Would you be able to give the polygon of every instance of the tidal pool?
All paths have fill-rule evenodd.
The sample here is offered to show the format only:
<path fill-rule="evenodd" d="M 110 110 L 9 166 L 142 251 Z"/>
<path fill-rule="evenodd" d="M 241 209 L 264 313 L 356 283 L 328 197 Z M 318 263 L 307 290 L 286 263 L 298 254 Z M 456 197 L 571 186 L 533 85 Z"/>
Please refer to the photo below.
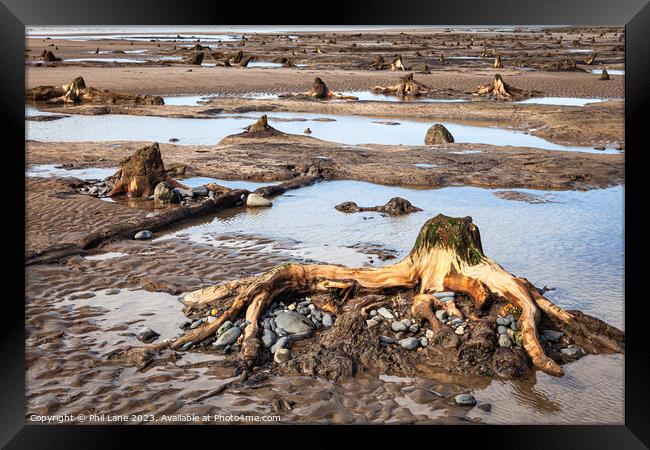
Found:
<path fill-rule="evenodd" d="M 175 118 L 146 116 L 112 115 L 73 115 L 54 121 L 40 122 L 30 121 L 26 123 L 26 139 L 48 142 L 152 141 L 167 142 L 173 138 L 178 139 L 177 145 L 209 145 L 217 143 L 226 136 L 241 132 L 258 118 L 259 114 L 236 115 L 220 114 L 208 119 Z M 433 122 L 347 115 L 276 112 L 269 115 L 269 122 L 280 131 L 300 135 L 308 126 L 312 132 L 310 136 L 324 140 L 349 145 L 370 144 L 399 145 L 423 145 L 425 135 Z M 539 148 L 553 150 L 601 153 L 618 153 L 616 149 L 596 150 L 590 147 L 565 146 L 519 131 L 496 127 L 483 127 L 441 122 L 453 135 L 456 143 L 468 143 Z M 400 125 L 388 126 L 381 122 L 396 122 Z M 320 120 L 324 118 L 333 120 Z"/>
<path fill-rule="evenodd" d="M 606 69 L 609 75 L 625 75 L 625 70 L 619 69 L 609 69 L 605 67 L 604 67 L 602 68 L 597 69 L 593 69 L 592 68 L 591 73 L 596 74 L 601 74 L 603 69 L 603 68 Z"/>
<path fill-rule="evenodd" d="M 553 203 L 534 204 L 498 198 L 494 194 L 495 190 L 470 187 L 454 187 L 432 190 L 398 188 L 354 181 L 324 182 L 287 193 L 274 199 L 272 208 L 237 209 L 224 212 L 179 229 L 160 238 L 166 240 L 182 233 L 199 242 L 218 244 L 218 240 L 205 239 L 227 233 L 245 233 L 291 243 L 293 249 L 290 256 L 358 267 L 369 261 L 369 257 L 350 247 L 356 244 L 379 244 L 398 252 L 398 259 L 409 253 L 420 227 L 426 220 L 440 213 L 455 216 L 471 216 L 481 232 L 485 253 L 514 273 L 525 277 L 538 286 L 555 287 L 547 296 L 565 307 L 581 309 L 619 327 L 623 327 L 624 239 L 624 190 L 623 186 L 587 191 L 541 191 L 517 189 L 526 193 L 542 195 Z M 334 206 L 345 201 L 353 201 L 362 206 L 382 205 L 395 196 L 401 196 L 424 210 L 404 217 L 391 217 L 372 212 L 348 214 L 335 210 Z M 375 266 L 390 263 L 374 260 Z"/>

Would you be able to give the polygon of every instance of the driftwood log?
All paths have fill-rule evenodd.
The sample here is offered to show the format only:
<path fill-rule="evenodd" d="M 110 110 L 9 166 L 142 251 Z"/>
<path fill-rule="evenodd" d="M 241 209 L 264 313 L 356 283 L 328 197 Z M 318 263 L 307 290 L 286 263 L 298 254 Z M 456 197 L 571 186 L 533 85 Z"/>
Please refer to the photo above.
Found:
<path fill-rule="evenodd" d="M 563 376 L 563 370 L 558 363 L 545 354 L 538 333 L 538 325 L 543 316 L 563 325 L 565 331 L 589 341 L 593 349 L 622 353 L 624 336 L 621 331 L 597 319 L 582 313 L 566 311 L 545 298 L 540 290 L 524 279 L 514 276 L 484 254 L 479 231 L 470 217 L 454 218 L 440 214 L 425 223 L 418 234 L 411 252 L 401 261 L 395 264 L 378 268 L 350 268 L 332 265 L 290 263 L 278 266 L 256 277 L 245 278 L 191 292 L 182 299 L 187 308 L 218 308 L 222 313 L 215 319 L 187 332 L 178 339 L 127 349 L 126 356 L 136 362 L 149 361 L 154 352 L 167 348 L 186 349 L 214 336 L 223 323 L 244 316 L 247 322 L 243 337 L 241 357 L 246 368 L 257 364 L 262 345 L 260 338 L 260 318 L 274 300 L 319 292 L 329 292 L 332 298 L 320 307 L 335 313 L 357 294 L 370 292 L 379 293 L 394 292 L 399 289 L 413 291 L 411 311 L 414 316 L 429 322 L 434 331 L 446 327 L 436 319 L 433 308 L 444 309 L 452 316 L 462 318 L 462 314 L 453 300 L 443 302 L 432 294 L 447 290 L 465 293 L 476 307 L 474 315 L 470 320 L 476 320 L 495 300 L 504 301 L 517 311 L 522 346 L 536 368 L 555 376 Z"/>

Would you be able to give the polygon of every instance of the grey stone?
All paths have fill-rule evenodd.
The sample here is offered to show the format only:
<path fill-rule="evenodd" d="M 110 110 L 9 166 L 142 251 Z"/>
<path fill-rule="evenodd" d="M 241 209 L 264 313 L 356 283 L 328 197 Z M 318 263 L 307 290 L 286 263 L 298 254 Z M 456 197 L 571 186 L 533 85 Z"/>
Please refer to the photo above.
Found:
<path fill-rule="evenodd" d="M 287 336 L 288 334 L 284 328 L 278 327 L 276 325 L 275 333 L 279 335 L 280 336 Z"/>
<path fill-rule="evenodd" d="M 447 292 L 439 292 L 433 293 L 433 297 L 434 296 L 438 298 L 443 298 L 448 297 L 453 298 L 455 297 L 455 293 L 450 291 L 445 291 Z"/>
<path fill-rule="evenodd" d="M 419 325 L 415 324 L 413 324 L 409 327 L 409 331 L 412 333 L 417 333 L 419 330 Z"/>
<path fill-rule="evenodd" d="M 312 316 L 311 319 L 311 321 L 314 325 L 316 329 L 319 329 L 323 328 L 323 325 L 319 320 Z"/>
<path fill-rule="evenodd" d="M 206 186 L 198 186 L 200 187 L 193 188 L 192 191 L 194 196 L 198 196 L 203 197 L 208 196 L 209 191 L 208 190 Z"/>
<path fill-rule="evenodd" d="M 229 329 L 233 327 L 234 326 L 233 322 L 229 321 L 226 321 L 221 325 L 217 331 L 217 336 L 220 336 Z"/>
<path fill-rule="evenodd" d="M 423 348 L 424 347 L 428 346 L 429 341 L 427 337 L 424 337 L 420 338 L 420 344 Z"/>
<path fill-rule="evenodd" d="M 197 319 L 197 320 L 191 323 L 190 328 L 190 329 L 194 329 L 201 325 L 203 323 L 204 319 L 202 317 L 201 319 Z"/>
<path fill-rule="evenodd" d="M 277 327 L 277 325 L 274 319 L 272 317 L 269 322 L 270 326 L 270 329 L 275 332 Z"/>
<path fill-rule="evenodd" d="M 391 324 L 391 329 L 396 332 L 406 331 L 408 328 L 407 324 L 406 326 L 402 321 L 393 321 Z"/>
<path fill-rule="evenodd" d="M 289 361 L 291 358 L 291 353 L 289 349 L 285 348 L 279 348 L 274 354 L 274 361 L 279 364 Z"/>
<path fill-rule="evenodd" d="M 377 322 L 379 321 L 372 319 L 368 319 L 370 320 L 366 320 L 366 323 L 368 328 L 372 328 L 378 325 L 381 322 Z"/>
<path fill-rule="evenodd" d="M 550 330 L 542 330 L 542 333 L 547 340 L 553 342 L 559 341 L 562 337 L 563 337 L 564 333 L 558 331 Z"/>
<path fill-rule="evenodd" d="M 562 354 L 577 359 L 583 356 L 584 354 L 583 350 L 580 347 L 572 345 L 570 345 L 566 348 L 564 348 L 560 350 Z"/>
<path fill-rule="evenodd" d="M 389 320 L 393 320 L 396 318 L 395 317 L 387 308 L 383 307 L 382 307 L 377 310 L 377 313 L 382 317 Z"/>
<path fill-rule="evenodd" d="M 147 343 L 151 342 L 156 339 L 161 335 L 150 328 L 146 326 L 144 326 L 137 332 L 136 337 L 139 340 L 145 343 Z"/>
<path fill-rule="evenodd" d="M 147 230 L 142 230 L 135 234 L 134 237 L 135 240 L 147 240 L 153 238 L 153 234 L 151 231 Z"/>
<path fill-rule="evenodd" d="M 497 325 L 508 327 L 510 325 L 510 321 L 507 319 L 502 317 L 498 317 L 496 321 Z"/>
<path fill-rule="evenodd" d="M 324 314 L 322 318 L 322 325 L 328 328 L 332 326 L 334 322 L 332 316 L 329 314 Z"/>
<path fill-rule="evenodd" d="M 498 333 L 498 334 L 503 335 L 503 334 L 507 334 L 508 328 L 506 326 L 500 325 L 499 325 L 497 329 Z"/>
<path fill-rule="evenodd" d="M 179 351 L 187 351 L 193 344 L 192 342 L 188 342 L 181 347 L 180 347 Z"/>
<path fill-rule="evenodd" d="M 518 329 L 518 325 L 516 321 L 512 321 L 510 325 L 510 329 L 514 331 L 517 331 Z"/>
<path fill-rule="evenodd" d="M 482 411 L 486 412 L 490 412 L 492 408 L 491 404 L 489 403 L 481 403 L 476 407 Z"/>
<path fill-rule="evenodd" d="M 444 320 L 448 317 L 448 315 L 447 311 L 440 309 L 439 311 L 438 309 L 435 313 L 437 319 L 442 322 Z"/>
<path fill-rule="evenodd" d="M 373 309 L 373 310 L 370 311 L 370 317 L 373 317 L 377 315 L 377 311 Z"/>
<path fill-rule="evenodd" d="M 465 334 L 466 331 L 465 326 L 466 325 L 460 325 L 456 328 L 455 332 L 456 334 L 461 335 Z"/>
<path fill-rule="evenodd" d="M 176 191 L 180 197 L 187 198 L 193 198 L 194 194 L 192 190 L 189 189 L 175 188 L 174 187 L 174 191 Z"/>
<path fill-rule="evenodd" d="M 257 194 L 251 193 L 247 197 L 246 202 L 246 206 L 251 207 L 268 207 L 272 206 L 272 202 L 269 200 Z"/>
<path fill-rule="evenodd" d="M 305 316 L 293 311 L 284 311 L 275 318 L 276 323 L 278 328 L 282 328 L 289 334 L 303 334 L 312 332 L 314 327 L 313 323 Z"/>
<path fill-rule="evenodd" d="M 389 344 L 393 344 L 397 341 L 393 338 L 388 336 L 381 335 L 379 338 L 380 343 Z"/>
<path fill-rule="evenodd" d="M 506 335 L 508 334 L 500 334 L 498 340 L 499 346 L 504 348 L 508 348 L 512 347 L 512 340 Z"/>
<path fill-rule="evenodd" d="M 271 353 L 275 353 L 278 349 L 282 349 L 287 347 L 288 346 L 290 342 L 289 338 L 285 336 L 286 337 L 280 337 L 271 347 Z"/>
<path fill-rule="evenodd" d="M 165 181 L 162 181 L 155 186 L 154 193 L 154 200 L 161 203 L 180 203 L 180 197 L 177 191 L 175 191 L 169 183 Z"/>
<path fill-rule="evenodd" d="M 313 318 L 314 316 L 317 320 L 322 321 L 323 319 L 323 315 L 320 311 L 314 310 L 311 313 Z"/>
<path fill-rule="evenodd" d="M 234 344 L 237 340 L 241 334 L 241 329 L 238 327 L 233 327 L 228 329 L 222 334 L 218 338 L 213 345 L 216 348 L 223 348 L 228 345 Z"/>
<path fill-rule="evenodd" d="M 454 397 L 454 401 L 457 405 L 466 406 L 472 406 L 476 405 L 477 402 L 474 396 L 470 394 L 459 394 Z"/>
<path fill-rule="evenodd" d="M 261 339 L 263 344 L 265 348 L 269 348 L 276 342 L 277 336 L 274 332 L 269 329 L 265 329 Z"/>
<path fill-rule="evenodd" d="M 410 338 L 406 338 L 399 341 L 400 346 L 408 350 L 413 350 L 419 347 L 420 343 L 419 339 L 418 339 L 414 337 L 408 337 Z"/>

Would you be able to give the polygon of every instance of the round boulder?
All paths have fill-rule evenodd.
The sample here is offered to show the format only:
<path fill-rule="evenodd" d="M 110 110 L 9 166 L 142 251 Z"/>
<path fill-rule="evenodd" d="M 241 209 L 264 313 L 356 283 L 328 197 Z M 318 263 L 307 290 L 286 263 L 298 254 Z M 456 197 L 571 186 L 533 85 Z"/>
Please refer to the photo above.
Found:
<path fill-rule="evenodd" d="M 180 198 L 178 192 L 166 181 L 162 181 L 157 184 L 154 190 L 154 200 L 160 203 L 180 203 Z"/>
<path fill-rule="evenodd" d="M 433 145 L 440 144 L 453 143 L 454 139 L 450 132 L 441 124 L 434 124 L 428 131 L 425 137 L 425 145 Z"/>

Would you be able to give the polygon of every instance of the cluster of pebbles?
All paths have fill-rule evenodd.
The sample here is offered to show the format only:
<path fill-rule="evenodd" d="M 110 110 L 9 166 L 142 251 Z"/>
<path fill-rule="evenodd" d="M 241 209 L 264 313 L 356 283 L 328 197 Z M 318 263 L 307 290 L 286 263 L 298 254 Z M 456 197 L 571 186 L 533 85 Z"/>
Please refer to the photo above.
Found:
<path fill-rule="evenodd" d="M 269 349 L 274 356 L 275 363 L 283 363 L 292 358 L 289 348 L 292 342 L 308 338 L 317 330 L 330 328 L 334 323 L 335 319 L 329 314 L 318 310 L 308 297 L 300 301 L 287 304 L 274 302 L 265 314 L 261 317 L 262 331 L 260 335 L 264 348 Z M 235 322 L 226 321 L 219 328 L 214 336 L 199 343 L 198 347 L 207 348 L 227 354 L 240 351 L 244 328 L 250 323 L 246 319 L 241 319 Z M 186 329 L 194 329 L 206 322 L 210 323 L 217 320 L 215 316 L 210 315 L 191 322 L 186 322 L 181 328 Z M 178 350 L 185 351 L 195 346 L 193 342 L 188 342 Z M 139 337 L 146 333 L 138 333 L 138 339 L 145 341 Z"/>
<path fill-rule="evenodd" d="M 500 347 L 507 348 L 513 347 L 513 345 L 521 347 L 521 335 L 516 318 L 512 314 L 505 317 L 499 315 L 496 320 L 498 336 L 498 343 Z"/>
<path fill-rule="evenodd" d="M 433 336 L 433 330 L 420 326 L 419 321 L 411 318 L 400 318 L 400 313 L 396 310 L 391 310 L 385 307 L 370 310 L 369 317 L 366 321 L 368 328 L 372 329 L 376 327 L 384 327 L 395 333 L 393 337 L 385 334 L 380 335 L 379 340 L 382 345 L 398 344 L 403 348 L 410 350 L 416 350 L 420 347 L 427 347 Z M 440 309 L 435 312 L 436 318 L 442 323 L 448 325 L 453 328 L 456 334 L 462 335 L 468 332 L 469 328 L 469 322 L 465 319 L 457 318 L 448 316 L 447 311 Z M 433 294 L 443 301 L 453 300 L 456 294 L 452 292 L 441 292 Z"/>

